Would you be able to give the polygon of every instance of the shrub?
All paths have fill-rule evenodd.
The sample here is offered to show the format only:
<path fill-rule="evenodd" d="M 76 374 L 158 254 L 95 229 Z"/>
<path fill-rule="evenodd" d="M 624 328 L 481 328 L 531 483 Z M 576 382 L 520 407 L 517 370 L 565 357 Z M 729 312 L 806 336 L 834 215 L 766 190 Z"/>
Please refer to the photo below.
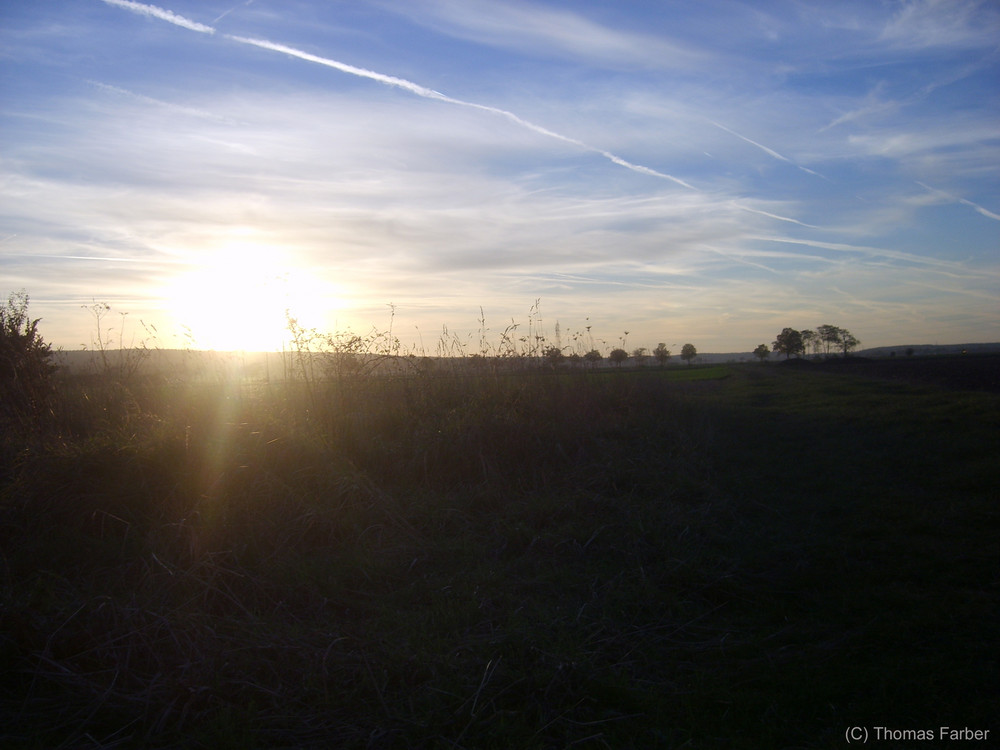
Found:
<path fill-rule="evenodd" d="M 30 319 L 27 311 L 29 300 L 28 294 L 24 290 L 10 294 L 6 303 L 0 310 L 0 422 L 5 429 L 22 435 L 39 428 L 41 421 L 50 413 L 49 404 L 51 393 L 50 375 L 57 369 L 51 362 L 50 345 L 44 342 L 38 331 L 39 319 Z"/>

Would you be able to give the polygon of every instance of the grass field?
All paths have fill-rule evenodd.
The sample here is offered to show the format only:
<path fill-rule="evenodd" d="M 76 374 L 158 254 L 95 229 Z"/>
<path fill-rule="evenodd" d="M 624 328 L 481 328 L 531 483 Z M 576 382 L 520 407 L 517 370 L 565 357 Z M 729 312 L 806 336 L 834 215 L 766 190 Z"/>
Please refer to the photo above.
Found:
<path fill-rule="evenodd" d="M 855 368 L 744 365 L 620 371 L 378 378 L 280 386 L 63 384 L 57 426 L 43 436 L 4 443 L 0 504 L 0 746 L 24 748 L 841 748 L 848 726 L 903 728 L 971 727 L 999 736 L 1000 664 L 1000 394 L 950 387 L 946 373 L 929 381 Z M 929 743 L 884 741 L 880 747 L 925 747 Z M 995 358 L 979 364 L 995 374 Z"/>

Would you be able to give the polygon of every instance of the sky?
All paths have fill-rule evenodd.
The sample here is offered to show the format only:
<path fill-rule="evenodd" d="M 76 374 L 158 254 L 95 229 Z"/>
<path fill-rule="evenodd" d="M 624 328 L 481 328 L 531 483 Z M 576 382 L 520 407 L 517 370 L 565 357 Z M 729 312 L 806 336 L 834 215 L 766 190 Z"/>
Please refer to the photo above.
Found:
<path fill-rule="evenodd" d="M 867 347 L 1000 341 L 1000 4 L 989 0 L 778 0 L 771 2 L 636 0 L 173 0 L 160 6 L 123 0 L 47 0 L 0 5 L 0 294 L 26 289 L 42 336 L 55 347 L 77 349 L 97 343 L 95 303 L 108 304 L 100 335 L 164 348 L 279 349 L 287 339 L 286 310 L 305 327 L 331 333 L 388 331 L 419 353 L 433 354 L 442 336 L 472 353 L 513 325 L 568 349 L 694 344 L 700 352 L 742 352 L 772 341 L 783 327 L 844 326 Z"/>

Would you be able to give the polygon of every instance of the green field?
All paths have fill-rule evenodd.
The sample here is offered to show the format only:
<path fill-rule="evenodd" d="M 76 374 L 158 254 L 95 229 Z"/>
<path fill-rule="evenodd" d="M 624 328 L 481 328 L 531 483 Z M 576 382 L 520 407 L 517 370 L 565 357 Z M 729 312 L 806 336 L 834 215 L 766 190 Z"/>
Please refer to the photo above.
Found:
<path fill-rule="evenodd" d="M 53 424 L 35 434 L 5 437 L 0 470 L 0 746 L 23 748 L 842 748 L 848 726 L 903 728 L 971 727 L 998 735 L 1000 629 L 1000 394 L 831 368 L 746 364 L 623 371 L 382 377 L 270 385 L 63 382 Z M 879 747 L 925 747 L 934 743 L 884 741 Z"/>

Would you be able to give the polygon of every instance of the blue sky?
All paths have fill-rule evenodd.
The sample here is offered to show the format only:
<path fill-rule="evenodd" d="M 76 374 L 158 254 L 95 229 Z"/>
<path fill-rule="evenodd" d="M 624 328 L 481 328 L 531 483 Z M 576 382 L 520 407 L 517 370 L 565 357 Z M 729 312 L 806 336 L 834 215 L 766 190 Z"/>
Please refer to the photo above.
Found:
<path fill-rule="evenodd" d="M 515 321 L 525 333 L 535 299 L 549 342 L 589 326 L 598 349 L 627 341 L 628 348 L 692 342 L 703 352 L 748 351 L 786 327 L 811 328 L 827 323 L 848 328 L 867 346 L 998 341 L 1000 333 L 1000 5 L 960 0 L 881 2 L 560 2 L 461 0 L 249 0 L 179 0 L 161 5 L 115 0 L 3 4 L 0 18 L 0 293 L 26 288 L 45 339 L 70 350 L 93 343 L 93 320 L 83 306 L 105 300 L 140 337 L 139 320 L 155 326 L 160 347 L 280 348 L 285 308 L 321 331 L 386 329 L 394 305 L 393 332 L 431 354 L 443 327 L 476 351 L 481 308 L 491 337 Z"/>

